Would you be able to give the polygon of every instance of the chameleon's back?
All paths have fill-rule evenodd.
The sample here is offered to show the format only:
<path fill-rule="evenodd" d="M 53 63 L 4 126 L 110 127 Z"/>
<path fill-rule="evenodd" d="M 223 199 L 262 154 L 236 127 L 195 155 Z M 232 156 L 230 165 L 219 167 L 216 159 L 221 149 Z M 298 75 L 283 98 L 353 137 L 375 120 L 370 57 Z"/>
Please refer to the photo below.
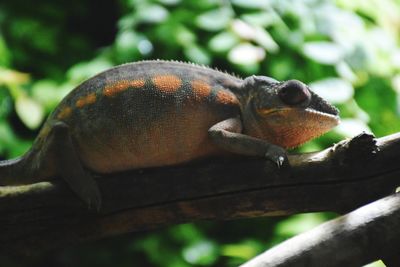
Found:
<path fill-rule="evenodd" d="M 210 142 L 207 131 L 210 127 L 220 121 L 240 114 L 238 99 L 226 88 L 236 88 L 241 85 L 241 80 L 230 75 L 199 66 L 175 62 L 155 61 L 145 61 L 120 66 L 102 73 L 83 83 L 67 96 L 49 118 L 37 140 L 43 139 L 53 124 L 58 121 L 63 121 L 68 125 L 74 143 L 85 166 L 97 172 L 104 173 L 129 169 L 176 164 L 219 152 Z"/>

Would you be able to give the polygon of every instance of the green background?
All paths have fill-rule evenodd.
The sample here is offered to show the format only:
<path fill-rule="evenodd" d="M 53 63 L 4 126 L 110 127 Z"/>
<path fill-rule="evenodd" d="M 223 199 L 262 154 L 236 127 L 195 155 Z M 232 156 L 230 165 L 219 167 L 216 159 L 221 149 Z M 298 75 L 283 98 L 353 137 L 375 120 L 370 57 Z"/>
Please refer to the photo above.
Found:
<path fill-rule="evenodd" d="M 319 150 L 346 137 L 350 137 L 362 131 L 372 132 L 380 137 L 400 130 L 399 108 L 400 78 L 400 0 L 297 0 L 293 1 L 271 0 L 121 0 L 117 1 L 73 0 L 67 1 L 37 0 L 29 4 L 22 0 L 5 0 L 0 3 L 0 159 L 12 158 L 20 155 L 29 148 L 45 118 L 63 97 L 79 83 L 101 71 L 118 64 L 145 59 L 173 59 L 209 65 L 244 77 L 255 74 L 270 76 L 280 80 L 296 78 L 309 84 L 316 92 L 336 105 L 341 110 L 342 124 L 331 132 L 301 147 L 299 151 Z M 40 266 L 236 266 L 289 237 L 313 227 L 335 215 L 319 213 L 279 218 L 264 218 L 240 220 L 228 222 L 206 222 L 178 225 L 146 233 L 132 234 L 64 249 L 28 261 L 11 259 L 0 254 L 0 266 L 36 265 Z"/>

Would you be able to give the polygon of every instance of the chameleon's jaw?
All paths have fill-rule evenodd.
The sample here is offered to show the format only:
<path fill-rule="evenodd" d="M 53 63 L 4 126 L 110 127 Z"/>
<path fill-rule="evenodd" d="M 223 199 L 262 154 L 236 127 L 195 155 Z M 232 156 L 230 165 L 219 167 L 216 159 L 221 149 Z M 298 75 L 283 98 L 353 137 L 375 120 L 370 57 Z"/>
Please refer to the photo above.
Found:
<path fill-rule="evenodd" d="M 264 138 L 273 143 L 281 146 L 285 148 L 291 148 L 296 147 L 304 143 L 325 133 L 340 123 L 339 115 L 335 115 L 317 111 L 309 108 L 304 109 L 298 108 L 280 108 L 278 109 L 258 110 L 258 113 L 262 116 L 261 120 L 262 120 L 261 124 L 265 125 Z"/>

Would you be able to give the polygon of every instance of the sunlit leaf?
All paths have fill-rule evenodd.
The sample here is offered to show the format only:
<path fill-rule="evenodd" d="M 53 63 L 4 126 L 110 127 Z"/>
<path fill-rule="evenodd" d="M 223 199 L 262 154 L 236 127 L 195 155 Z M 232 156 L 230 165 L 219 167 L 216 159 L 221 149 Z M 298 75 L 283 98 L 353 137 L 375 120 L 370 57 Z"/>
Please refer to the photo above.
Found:
<path fill-rule="evenodd" d="M 221 254 L 224 256 L 232 257 L 236 257 L 240 258 L 244 260 L 248 260 L 256 256 L 261 251 L 265 249 L 265 245 L 261 242 L 257 240 L 245 240 L 245 241 L 235 244 L 231 244 L 223 245 L 221 249 Z"/>
<path fill-rule="evenodd" d="M 269 33 L 264 29 L 260 27 L 256 27 L 256 34 L 254 38 L 254 41 L 258 44 L 266 49 L 267 51 L 272 52 L 276 52 L 279 50 L 279 46 L 278 45 Z"/>
<path fill-rule="evenodd" d="M 264 49 L 260 47 L 252 45 L 253 44 L 248 43 L 244 43 L 236 46 L 230 51 L 228 55 L 228 59 L 233 63 L 246 65 L 247 64 L 254 64 L 261 61 L 265 58 L 266 54 Z"/>
<path fill-rule="evenodd" d="M 191 264 L 202 265 L 209 265 L 215 262 L 218 258 L 218 248 L 216 244 L 215 243 L 208 240 L 203 240 L 198 242 L 197 242 L 192 245 L 185 248 L 184 248 L 183 252 L 183 256 L 186 261 Z"/>
<path fill-rule="evenodd" d="M 75 65 L 71 68 L 69 70 L 67 73 L 67 77 L 72 81 L 76 82 L 77 83 L 82 82 L 82 81 L 99 73 L 100 72 L 112 67 L 112 64 L 107 60 L 101 58 L 97 58 L 93 60 L 88 62 L 82 62 Z"/>
<path fill-rule="evenodd" d="M 182 0 L 158 0 L 158 2 L 162 3 L 160 4 L 171 5 L 175 5 L 179 4 Z"/>
<path fill-rule="evenodd" d="M 325 221 L 325 217 L 318 213 L 310 213 L 306 214 L 301 214 L 292 216 L 288 219 L 281 222 L 276 225 L 276 234 L 284 236 L 293 236 L 311 229 L 319 225 Z"/>
<path fill-rule="evenodd" d="M 257 33 L 255 26 L 252 25 L 243 21 L 243 20 L 236 19 L 232 21 L 232 25 L 231 26 L 234 33 L 235 33 L 241 38 L 248 40 L 250 40 L 254 39 Z"/>
<path fill-rule="evenodd" d="M 196 40 L 197 39 L 195 34 L 186 27 L 184 26 L 180 26 L 175 28 L 175 35 L 178 43 L 183 46 L 189 46 L 193 44 Z"/>
<path fill-rule="evenodd" d="M 26 96 L 21 96 L 16 99 L 16 101 L 15 106 L 17 114 L 21 120 L 28 128 L 33 129 L 37 129 L 43 121 L 44 117 L 45 114 L 42 106 L 32 99 Z"/>
<path fill-rule="evenodd" d="M 140 6 L 140 12 L 138 12 L 138 20 L 145 23 L 160 23 L 164 21 L 168 18 L 169 14 L 168 10 L 162 6 L 160 5 L 152 4 L 154 5 L 146 5 Z"/>
<path fill-rule="evenodd" d="M 225 52 L 229 50 L 239 42 L 239 39 L 233 34 L 229 32 L 221 32 L 213 37 L 209 42 L 209 46 L 213 51 L 220 52 Z"/>
<path fill-rule="evenodd" d="M 379 261 L 376 261 L 372 263 L 362 266 L 364 267 L 384 267 L 388 266 L 386 265 L 380 260 L 377 260 Z"/>
<path fill-rule="evenodd" d="M 303 53 L 308 57 L 311 59 L 315 60 L 317 62 L 324 64 L 335 64 L 342 60 L 344 53 L 343 49 L 338 45 L 330 42 L 320 41 L 316 41 L 314 42 L 309 42 L 304 44 L 303 49 Z"/>
<path fill-rule="evenodd" d="M 277 51 L 279 47 L 277 43 L 273 40 L 272 36 L 263 28 L 259 26 L 249 24 L 242 20 L 237 19 L 232 22 L 232 30 L 241 38 L 247 40 L 251 40 L 263 47 L 268 51 L 275 52 Z"/>
<path fill-rule="evenodd" d="M 363 132 L 372 133 L 371 129 L 368 126 L 364 121 L 357 119 L 342 119 L 340 124 L 334 129 L 334 131 L 345 137 L 353 137 Z"/>
<path fill-rule="evenodd" d="M 393 54 L 392 60 L 393 66 L 399 70 L 400 70 L 400 48 L 398 48 Z"/>
<path fill-rule="evenodd" d="M 357 76 L 355 73 L 347 63 L 343 61 L 342 61 L 335 65 L 335 67 L 336 71 L 340 77 L 352 83 L 356 81 L 357 80 Z"/>
<path fill-rule="evenodd" d="M 345 80 L 337 78 L 327 78 L 322 80 L 314 82 L 309 85 L 312 90 L 319 95 L 325 99 L 332 103 L 343 103 L 347 101 L 353 97 L 354 90 L 351 83 Z"/>
<path fill-rule="evenodd" d="M 262 27 L 266 27 L 273 24 L 278 22 L 279 20 L 278 15 L 277 17 L 276 13 L 265 11 L 264 10 L 261 12 L 244 14 L 241 17 L 244 21 L 250 24 L 255 25 Z"/>
<path fill-rule="evenodd" d="M 174 237 L 174 239 L 180 242 L 185 243 L 191 243 L 191 242 L 204 240 L 204 235 L 200 229 L 194 225 L 189 223 L 185 223 L 187 224 L 183 224 L 177 225 L 169 229 L 169 231 Z"/>
<path fill-rule="evenodd" d="M 137 47 L 140 53 L 144 56 L 150 54 L 153 50 L 153 46 L 151 42 L 147 39 L 142 39 L 138 42 L 138 46 Z"/>
<path fill-rule="evenodd" d="M 210 31 L 217 31 L 226 28 L 230 22 L 233 15 L 231 9 L 227 8 L 219 8 L 221 9 L 212 10 L 202 14 L 198 16 L 195 20 L 197 26 L 203 29 Z"/>
<path fill-rule="evenodd" d="M 21 84 L 25 83 L 29 81 L 30 77 L 28 74 L 9 69 L 4 68 L 0 68 L 0 85 L 14 85 Z"/>
<path fill-rule="evenodd" d="M 207 50 L 206 50 L 195 45 L 192 45 L 185 48 L 184 51 L 185 56 L 191 61 L 202 64 L 209 65 L 211 61 L 210 55 L 208 54 Z"/>
<path fill-rule="evenodd" d="M 32 89 L 32 98 L 34 99 L 48 111 L 51 111 L 61 100 L 74 86 L 69 86 L 61 85 L 57 84 L 54 80 L 39 80 L 33 84 Z"/>
<path fill-rule="evenodd" d="M 271 1 L 269 0 L 232 0 L 232 4 L 241 7 L 246 8 L 257 9 L 261 9 L 267 7 L 268 7 L 271 5 Z"/>
<path fill-rule="evenodd" d="M 136 54 L 138 54 L 138 48 L 140 40 L 141 40 L 138 34 L 137 35 L 134 31 L 128 30 L 127 31 L 123 31 L 118 34 L 115 41 L 115 48 L 118 53 L 118 58 L 122 60 L 120 61 L 125 61 L 135 57 Z"/>

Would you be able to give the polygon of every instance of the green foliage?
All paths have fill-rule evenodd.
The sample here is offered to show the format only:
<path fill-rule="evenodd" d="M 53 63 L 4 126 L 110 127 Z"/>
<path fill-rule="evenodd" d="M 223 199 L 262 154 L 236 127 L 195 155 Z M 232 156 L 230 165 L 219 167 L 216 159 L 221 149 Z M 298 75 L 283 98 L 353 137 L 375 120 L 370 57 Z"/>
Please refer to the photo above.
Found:
<path fill-rule="evenodd" d="M 244 76 L 255 74 L 271 76 L 280 80 L 295 78 L 309 83 L 313 89 L 340 108 L 343 123 L 330 133 L 301 147 L 300 151 L 318 150 L 345 137 L 352 136 L 362 131 L 371 131 L 380 136 L 399 131 L 400 69 L 399 35 L 400 31 L 400 3 L 395 0 L 297 0 L 234 0 L 228 1 L 206 0 L 131 0 L 109 1 L 62 1 L 40 0 L 29 6 L 22 0 L 0 2 L 0 155 L 5 158 L 15 157 L 27 150 L 45 118 L 63 97 L 79 83 L 101 71 L 117 64 L 144 59 L 173 59 L 207 64 Z M 98 265 L 132 266 L 135 261 L 137 266 L 236 266 L 275 244 L 332 216 L 324 214 L 296 216 L 279 222 L 274 219 L 259 219 L 220 223 L 185 224 L 133 238 L 126 237 L 114 242 L 105 242 L 60 252 L 49 259 L 53 264 L 81 266 Z"/>

